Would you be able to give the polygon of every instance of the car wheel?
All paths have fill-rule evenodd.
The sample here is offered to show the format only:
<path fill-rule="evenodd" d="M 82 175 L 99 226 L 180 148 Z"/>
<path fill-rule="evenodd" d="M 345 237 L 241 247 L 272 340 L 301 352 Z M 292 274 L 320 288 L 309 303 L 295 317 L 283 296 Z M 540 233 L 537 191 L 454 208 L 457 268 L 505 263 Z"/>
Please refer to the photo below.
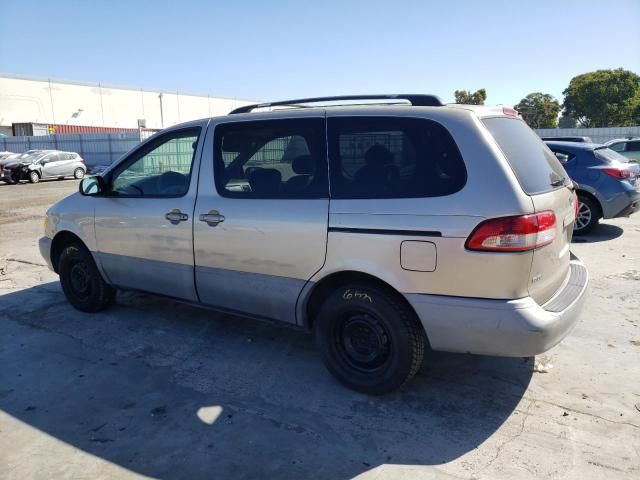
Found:
<path fill-rule="evenodd" d="M 85 171 L 81 168 L 76 168 L 74 171 L 74 178 L 77 179 L 81 179 L 84 177 L 85 173 Z"/>
<path fill-rule="evenodd" d="M 80 245 L 73 244 L 64 248 L 59 258 L 58 269 L 61 284 L 64 294 L 73 307 L 84 312 L 97 312 L 105 308 L 112 303 L 115 297 L 115 289 L 104 281 L 89 251 Z"/>
<path fill-rule="evenodd" d="M 370 283 L 354 283 L 342 287 L 332 293 L 323 303 L 314 322 L 315 340 L 326 367 L 343 384 L 355 390 L 371 394 L 384 394 L 399 388 L 409 381 L 418 371 L 422 363 L 427 341 L 421 325 L 413 312 L 398 295 Z"/>
<path fill-rule="evenodd" d="M 31 171 L 29 174 L 29 179 L 31 183 L 38 183 L 40 180 L 40 176 L 37 171 Z"/>
<path fill-rule="evenodd" d="M 574 235 L 582 235 L 591 232 L 598 224 L 600 216 L 599 207 L 591 198 L 584 196 L 578 196 L 578 211 L 574 225 Z"/>

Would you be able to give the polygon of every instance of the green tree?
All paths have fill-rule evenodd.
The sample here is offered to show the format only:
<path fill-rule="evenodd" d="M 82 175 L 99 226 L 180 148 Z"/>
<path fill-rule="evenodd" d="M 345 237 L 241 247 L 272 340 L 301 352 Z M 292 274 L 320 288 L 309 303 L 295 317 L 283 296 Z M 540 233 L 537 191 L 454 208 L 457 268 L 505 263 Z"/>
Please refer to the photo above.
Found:
<path fill-rule="evenodd" d="M 580 127 L 590 127 L 628 126 L 639 120 L 636 116 L 640 110 L 640 76 L 630 71 L 621 68 L 613 70 L 599 70 L 579 75 L 571 79 L 568 88 L 564 90 L 563 115 L 575 118 Z"/>
<path fill-rule="evenodd" d="M 560 111 L 560 103 L 551 95 L 539 92 L 535 92 L 529 94 L 518 103 L 514 107 L 522 116 L 526 123 L 532 128 L 555 128 L 557 125 L 557 118 Z"/>
<path fill-rule="evenodd" d="M 558 127 L 561 128 L 575 128 L 577 125 L 575 118 L 563 114 L 560 118 L 558 123 Z"/>
<path fill-rule="evenodd" d="M 457 104 L 481 105 L 484 105 L 485 101 L 487 97 L 486 90 L 482 88 L 473 93 L 470 91 L 460 90 L 456 90 L 454 93 L 455 99 Z"/>

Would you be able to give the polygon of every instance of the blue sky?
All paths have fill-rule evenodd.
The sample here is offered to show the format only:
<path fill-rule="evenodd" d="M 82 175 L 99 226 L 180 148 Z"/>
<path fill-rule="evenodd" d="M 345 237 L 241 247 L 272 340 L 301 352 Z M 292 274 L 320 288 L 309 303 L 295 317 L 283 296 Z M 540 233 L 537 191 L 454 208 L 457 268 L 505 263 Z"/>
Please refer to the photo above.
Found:
<path fill-rule="evenodd" d="M 470 1 L 347 1 L 319 0 L 311 2 L 277 1 L 132 1 L 0 0 L 0 72 L 120 85 L 266 100 L 335 94 L 368 93 L 434 93 L 452 102 L 455 89 L 487 88 L 487 103 L 512 105 L 529 92 L 542 91 L 560 97 L 572 76 L 596 69 L 622 67 L 640 73 L 640 0 Z"/>

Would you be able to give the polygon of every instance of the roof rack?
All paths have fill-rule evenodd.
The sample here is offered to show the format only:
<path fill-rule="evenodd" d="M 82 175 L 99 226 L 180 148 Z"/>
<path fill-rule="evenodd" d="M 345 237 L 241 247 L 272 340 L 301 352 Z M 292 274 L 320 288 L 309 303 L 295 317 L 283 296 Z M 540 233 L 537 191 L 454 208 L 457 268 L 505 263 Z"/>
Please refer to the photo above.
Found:
<path fill-rule="evenodd" d="M 412 94 L 379 94 L 375 95 L 355 95 L 339 96 L 317 97 L 282 101 L 254 104 L 243 106 L 232 110 L 229 114 L 247 113 L 258 108 L 264 108 L 276 106 L 290 106 L 300 108 L 304 108 L 301 104 L 327 102 L 335 102 L 359 100 L 406 100 L 413 106 L 443 106 L 441 99 L 434 95 Z"/>

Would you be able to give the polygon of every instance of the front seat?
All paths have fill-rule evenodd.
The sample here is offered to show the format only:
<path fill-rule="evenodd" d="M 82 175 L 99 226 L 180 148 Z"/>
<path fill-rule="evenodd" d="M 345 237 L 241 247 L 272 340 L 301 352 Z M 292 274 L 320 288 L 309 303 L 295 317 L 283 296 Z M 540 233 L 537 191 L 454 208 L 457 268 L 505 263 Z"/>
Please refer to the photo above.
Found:
<path fill-rule="evenodd" d="M 280 171 L 273 169 L 255 168 L 249 174 L 248 180 L 252 192 L 265 195 L 271 195 L 280 193 L 282 185 L 282 176 Z"/>
<path fill-rule="evenodd" d="M 302 155 L 294 158 L 292 162 L 292 171 L 296 174 L 287 180 L 284 186 L 284 191 L 287 193 L 300 193 L 306 191 L 312 181 L 315 171 L 313 159 L 310 155 Z"/>

